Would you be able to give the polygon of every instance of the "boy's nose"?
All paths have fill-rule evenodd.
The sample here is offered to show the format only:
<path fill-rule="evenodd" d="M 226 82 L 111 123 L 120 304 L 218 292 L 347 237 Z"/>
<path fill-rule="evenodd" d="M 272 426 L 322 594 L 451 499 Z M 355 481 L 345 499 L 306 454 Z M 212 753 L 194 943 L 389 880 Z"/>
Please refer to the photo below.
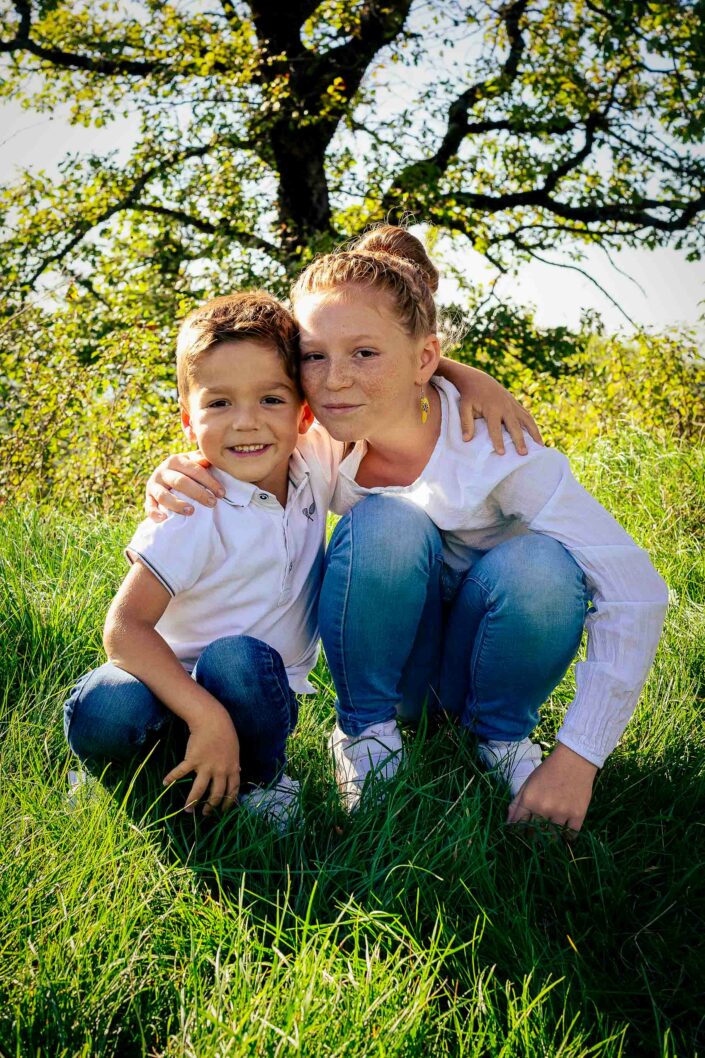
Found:
<path fill-rule="evenodd" d="M 247 407 L 245 408 L 242 407 L 238 408 L 234 408 L 231 422 L 234 429 L 239 430 L 249 430 L 255 428 L 258 423 L 258 418 L 256 409 Z"/>

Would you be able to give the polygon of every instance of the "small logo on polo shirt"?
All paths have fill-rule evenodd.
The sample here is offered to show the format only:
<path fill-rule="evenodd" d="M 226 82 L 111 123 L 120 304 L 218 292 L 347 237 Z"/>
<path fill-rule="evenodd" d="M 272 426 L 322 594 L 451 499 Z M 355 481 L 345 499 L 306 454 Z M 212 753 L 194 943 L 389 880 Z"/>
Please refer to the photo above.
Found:
<path fill-rule="evenodd" d="M 315 500 L 313 501 L 309 507 L 302 508 L 302 511 L 308 520 L 313 521 L 316 508 Z"/>

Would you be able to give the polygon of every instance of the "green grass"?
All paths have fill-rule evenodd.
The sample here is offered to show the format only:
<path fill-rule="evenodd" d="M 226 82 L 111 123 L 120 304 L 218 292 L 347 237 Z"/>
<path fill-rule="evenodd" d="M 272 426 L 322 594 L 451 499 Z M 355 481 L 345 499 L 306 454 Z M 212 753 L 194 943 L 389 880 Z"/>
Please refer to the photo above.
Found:
<path fill-rule="evenodd" d="M 337 805 L 324 744 L 334 714 L 329 676 L 319 665 L 320 694 L 306 703 L 291 745 L 291 772 L 303 782 L 307 824 L 300 833 L 281 839 L 259 821 L 235 813 L 209 829 L 175 811 L 149 766 L 126 778 L 106 776 L 106 786 L 71 812 L 66 797 L 69 760 L 61 729 L 61 704 L 72 681 L 101 660 L 100 635 L 105 608 L 123 572 L 121 549 L 137 516 L 106 518 L 6 508 L 0 546 L 4 606 L 0 612 L 2 867 L 0 875 L 0 1053 L 4 1056 L 133 1056 L 346 1055 L 588 1056 L 703 1054 L 705 782 L 705 557 L 696 544 L 705 521 L 705 456 L 694 448 L 660 447 L 632 432 L 616 446 L 596 446 L 574 459 L 578 474 L 649 551 L 674 592 L 665 637 L 634 720 L 600 777 L 585 830 L 573 848 L 543 840 L 534 843 L 502 826 L 507 800 L 476 767 L 472 745 L 451 727 L 412 741 L 409 762 L 384 804 L 347 819 Z M 570 675 L 546 705 L 540 736 L 550 741 L 572 692 Z"/>

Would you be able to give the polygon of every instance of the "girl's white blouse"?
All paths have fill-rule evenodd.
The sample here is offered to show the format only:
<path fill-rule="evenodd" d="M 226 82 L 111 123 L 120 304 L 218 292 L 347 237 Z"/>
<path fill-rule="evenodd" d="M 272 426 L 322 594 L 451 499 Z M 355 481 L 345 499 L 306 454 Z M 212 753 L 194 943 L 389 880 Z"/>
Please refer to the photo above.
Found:
<path fill-rule="evenodd" d="M 483 419 L 475 422 L 475 436 L 469 444 L 462 439 L 457 389 L 444 379 L 433 379 L 441 399 L 442 427 L 434 452 L 419 478 L 412 485 L 363 488 L 354 479 L 367 446 L 359 441 L 341 464 L 331 508 L 341 515 L 367 495 L 382 492 L 394 494 L 421 507 L 442 532 L 445 560 L 456 569 L 470 568 L 485 551 L 518 534 L 532 532 L 554 537 L 569 551 L 584 572 L 593 604 L 586 621 L 588 636 L 586 659 L 576 665 L 576 693 L 558 735 L 559 741 L 600 767 L 616 744 L 634 710 L 657 648 L 668 599 L 667 585 L 653 567 L 648 556 L 606 510 L 575 480 L 566 457 L 556 450 L 539 446 L 526 434 L 528 456 L 518 456 L 508 434 L 505 438 L 506 455 L 495 454 Z"/>

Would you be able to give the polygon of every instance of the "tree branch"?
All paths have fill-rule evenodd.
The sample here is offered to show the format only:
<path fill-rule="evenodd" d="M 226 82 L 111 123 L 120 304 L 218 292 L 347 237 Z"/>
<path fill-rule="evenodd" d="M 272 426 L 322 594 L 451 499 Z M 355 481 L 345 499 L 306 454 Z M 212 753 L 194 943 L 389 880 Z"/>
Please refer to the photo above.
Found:
<path fill-rule="evenodd" d="M 229 225 L 226 221 L 220 220 L 216 222 L 207 220 L 193 215 L 184 210 L 164 206 L 154 203 L 146 203 L 136 202 L 124 207 L 133 211 L 155 214 L 179 221 L 205 234 L 214 235 L 225 234 L 247 248 L 261 250 L 277 261 L 283 261 L 284 256 L 280 248 L 261 237 Z"/>
<path fill-rule="evenodd" d="M 161 63 L 126 59 L 110 59 L 100 58 L 68 52 L 62 49 L 42 46 L 31 39 L 31 0 L 14 0 L 14 6 L 20 18 L 18 29 L 14 38 L 9 41 L 0 41 L 0 52 L 26 51 L 41 59 L 62 67 L 99 73 L 111 76 L 119 75 L 142 76 L 151 74 L 168 67 Z"/>
<path fill-rule="evenodd" d="M 370 63 L 381 49 L 397 38 L 403 29 L 413 0 L 393 0 L 383 5 L 370 0 L 362 8 L 358 33 L 346 42 L 314 57 L 302 74 L 302 88 L 309 92 L 316 86 L 328 86 L 337 78 L 342 78 L 341 93 L 348 102 L 353 98 Z"/>
<path fill-rule="evenodd" d="M 31 38 L 31 0 L 13 0 L 15 8 L 21 18 L 15 37 L 8 41 L 0 41 L 0 52 L 14 53 L 20 51 L 30 54 L 57 67 L 101 74 L 107 76 L 116 76 L 145 77 L 153 74 L 172 71 L 173 67 L 166 63 L 155 60 L 143 60 L 120 58 L 108 58 L 82 54 L 40 44 Z M 209 68 L 212 73 L 231 73 L 231 67 L 221 62 L 213 62 Z M 95 42 L 97 48 L 127 47 L 127 42 L 109 41 L 106 43 Z M 195 64 L 191 67 L 181 67 L 179 72 L 183 73 L 200 74 L 199 67 Z"/>
<path fill-rule="evenodd" d="M 594 285 L 612 304 L 628 322 L 632 326 L 639 331 L 639 326 L 634 319 L 633 320 L 617 300 L 586 270 L 576 265 L 563 262 L 556 262 L 548 260 L 537 253 L 531 248 L 523 244 L 520 241 L 515 244 L 530 256 L 534 260 L 545 265 L 574 271 L 581 275 Z"/>
<path fill-rule="evenodd" d="M 383 211 L 393 207 L 393 200 L 398 192 L 406 187 L 413 187 L 426 182 L 430 170 L 437 176 L 445 172 L 450 161 L 457 153 L 461 144 L 468 134 L 484 132 L 494 129 L 515 129 L 509 121 L 477 122 L 471 125 L 469 121 L 469 113 L 487 93 L 490 86 L 496 95 L 506 92 L 516 78 L 525 44 L 520 29 L 520 22 L 528 4 L 528 0 L 514 0 L 503 8 L 502 15 L 510 45 L 507 57 L 499 75 L 474 83 L 449 105 L 447 127 L 439 148 L 433 156 L 413 162 L 405 167 L 391 182 L 382 204 Z M 563 123 L 566 131 L 570 123 Z"/>
<path fill-rule="evenodd" d="M 49 268 L 62 260 L 83 241 L 89 232 L 115 215 L 134 205 L 137 201 L 140 194 L 151 181 L 173 167 L 193 158 L 202 157 L 212 151 L 215 144 L 211 143 L 174 152 L 146 171 L 137 179 L 130 190 L 118 201 L 105 209 L 90 221 L 84 220 L 78 222 L 74 234 L 59 250 L 43 259 L 28 280 L 29 288 L 33 287 L 40 276 Z"/>

